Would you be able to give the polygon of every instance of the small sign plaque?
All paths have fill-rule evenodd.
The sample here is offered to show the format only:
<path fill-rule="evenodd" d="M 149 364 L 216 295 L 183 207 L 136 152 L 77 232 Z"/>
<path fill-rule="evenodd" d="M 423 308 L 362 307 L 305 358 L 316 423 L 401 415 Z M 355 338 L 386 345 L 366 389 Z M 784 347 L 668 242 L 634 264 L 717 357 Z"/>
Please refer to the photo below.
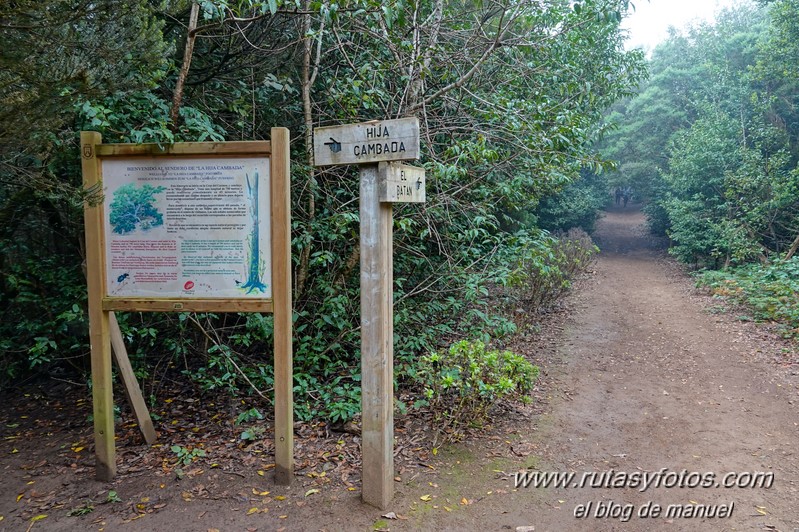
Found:
<path fill-rule="evenodd" d="M 326 166 L 342 164 L 365 164 L 389 161 L 413 160 L 419 158 L 419 118 L 404 118 L 393 120 L 378 120 L 362 123 L 316 128 L 314 132 L 314 157 L 316 166 Z"/>
<path fill-rule="evenodd" d="M 386 203 L 424 203 L 426 199 L 425 182 L 425 169 L 418 167 L 388 162 L 379 164 L 378 182 L 379 190 L 379 201 Z"/>

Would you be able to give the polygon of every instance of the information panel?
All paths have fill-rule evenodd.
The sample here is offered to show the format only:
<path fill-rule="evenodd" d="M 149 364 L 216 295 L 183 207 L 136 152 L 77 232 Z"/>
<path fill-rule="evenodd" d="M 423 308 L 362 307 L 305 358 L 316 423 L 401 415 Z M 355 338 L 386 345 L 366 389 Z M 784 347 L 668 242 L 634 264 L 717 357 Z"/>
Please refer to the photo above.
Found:
<path fill-rule="evenodd" d="M 109 158 L 101 160 L 104 191 L 104 211 L 106 263 L 106 291 L 108 297 L 141 298 L 183 298 L 272 299 L 272 285 L 270 209 L 270 161 L 267 157 L 206 158 L 184 157 L 133 157 L 129 158 Z"/>
<path fill-rule="evenodd" d="M 270 129 L 270 141 L 184 142 L 169 144 L 104 144 L 99 132 L 81 131 L 81 166 L 87 199 L 84 205 L 87 293 L 91 362 L 96 478 L 109 482 L 116 474 L 116 458 L 112 366 L 112 349 L 131 405 L 148 443 L 156 437 L 147 408 L 129 361 L 115 312 L 249 312 L 273 314 L 275 482 L 288 485 L 294 477 L 292 344 L 290 174 L 289 130 L 278 127 Z M 90 201 L 102 191 L 103 201 Z"/>

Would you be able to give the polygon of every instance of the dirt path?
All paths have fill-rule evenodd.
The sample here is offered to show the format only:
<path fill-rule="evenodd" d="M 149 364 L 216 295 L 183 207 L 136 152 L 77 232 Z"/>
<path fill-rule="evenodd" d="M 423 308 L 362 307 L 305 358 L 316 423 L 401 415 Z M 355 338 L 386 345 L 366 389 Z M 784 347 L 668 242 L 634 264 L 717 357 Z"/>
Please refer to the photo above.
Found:
<path fill-rule="evenodd" d="M 781 346 L 750 325 L 735 322 L 732 316 L 707 313 L 707 301 L 693 295 L 684 277 L 675 273 L 671 264 L 649 248 L 640 212 L 615 211 L 603 218 L 596 236 L 603 250 L 591 285 L 578 295 L 579 309 L 564 334 L 560 352 L 566 364 L 560 384 L 566 398 L 554 404 L 545 432 L 539 435 L 552 464 L 565 471 L 634 473 L 667 471 L 659 475 L 664 485 L 704 483 L 691 473 L 715 474 L 714 483 L 728 473 L 774 473 L 771 488 L 728 488 L 570 489 L 552 490 L 544 496 L 545 504 L 526 505 L 524 490 L 518 492 L 518 503 L 529 508 L 519 513 L 539 530 L 793 530 L 799 527 L 799 476 L 796 373 L 774 365 L 771 359 L 781 356 Z M 730 518 L 637 517 L 651 501 L 666 510 L 669 504 L 683 504 L 688 512 L 695 505 L 734 505 Z M 598 504 L 616 503 L 619 518 L 597 518 Z M 593 501 L 590 517 L 574 518 L 575 508 Z M 634 511 L 628 522 L 624 522 L 626 507 Z"/>
<path fill-rule="evenodd" d="M 563 332 L 555 362 L 562 361 L 549 411 L 534 422 L 540 430 L 529 440 L 541 459 L 530 464 L 535 470 L 577 473 L 566 489 L 523 488 L 512 491 L 459 523 L 480 530 L 534 526 L 536 530 L 795 530 L 799 528 L 799 430 L 797 372 L 776 365 L 784 346 L 750 324 L 736 322 L 733 315 L 708 313 L 708 299 L 694 294 L 688 281 L 652 247 L 645 234 L 641 212 L 616 210 L 601 220 L 596 236 L 603 251 L 597 263 L 595 277 L 576 296 L 578 309 Z M 739 482 L 751 480 L 745 473 L 762 473 L 765 484 L 773 473 L 772 487 L 689 488 L 706 483 L 722 482 L 727 473 L 739 474 Z M 680 513 L 665 514 L 671 504 L 682 505 Z M 584 479 L 588 485 L 629 487 L 571 487 Z M 652 473 L 649 489 L 644 489 L 645 473 Z M 661 516 L 651 517 L 656 504 L 661 507 Z M 685 517 L 704 512 L 706 517 Z"/>
<path fill-rule="evenodd" d="M 269 450 L 236 451 L 236 439 L 206 436 L 209 458 L 187 469 L 188 475 L 180 480 L 166 464 L 168 454 L 121 442 L 121 474 L 112 484 L 93 481 L 90 450 L 80 451 L 92 432 L 85 422 L 86 408 L 71 418 L 48 405 L 38 419 L 8 407 L 0 417 L 5 436 L 0 443 L 0 530 L 154 530 L 188 531 L 301 530 L 518 530 L 534 526 L 536 531 L 609 530 L 788 530 L 799 529 L 799 414 L 799 370 L 783 364 L 785 346 L 755 325 L 735 320 L 736 313 L 710 313 L 719 304 L 695 292 L 683 274 L 650 245 L 640 213 L 631 209 L 609 212 L 600 222 L 596 237 L 603 249 L 593 274 L 571 298 L 574 313 L 563 323 L 554 322 L 536 342 L 519 340 L 514 348 L 531 356 L 544 369 L 537 403 L 527 410 L 509 411 L 490 436 L 444 449 L 435 457 L 407 430 L 397 427 L 398 474 L 393 515 L 361 504 L 357 474 L 352 475 L 347 488 L 341 461 L 331 460 L 330 454 L 357 455 L 357 437 L 328 435 L 327 447 L 309 447 L 306 434 L 295 439 L 304 464 L 292 488 L 275 487 L 268 479 Z M 565 488 L 514 487 L 515 471 L 575 473 Z M 726 473 L 774 475 L 771 487 L 691 488 L 678 485 L 723 481 Z M 91 501 L 94 508 L 84 516 L 66 513 Z M 686 517 L 686 513 L 713 510 L 715 517 Z M 222 463 L 218 449 L 225 445 L 233 462 Z M 683 515 L 665 515 L 671 504 L 682 505 Z M 102 504 L 112 489 L 122 502 Z M 657 505 L 662 509 L 659 517 L 640 517 Z M 583 480 L 589 484 L 627 487 L 572 487 Z M 58 398 L 41 398 L 49 405 L 59 405 Z M 574 517 L 583 508 L 588 517 Z"/>

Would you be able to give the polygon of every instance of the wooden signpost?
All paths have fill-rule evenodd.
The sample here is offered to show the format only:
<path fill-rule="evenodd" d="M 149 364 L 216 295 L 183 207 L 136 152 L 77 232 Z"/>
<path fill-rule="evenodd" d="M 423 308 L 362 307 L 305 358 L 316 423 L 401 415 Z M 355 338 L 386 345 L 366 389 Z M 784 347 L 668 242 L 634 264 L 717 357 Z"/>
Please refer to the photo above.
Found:
<path fill-rule="evenodd" d="M 290 250 L 289 136 L 286 128 L 272 128 L 270 141 L 204 143 L 148 144 L 103 144 L 99 132 L 81 132 L 81 149 L 84 186 L 90 198 L 85 205 L 86 252 L 97 479 L 109 481 L 116 475 L 111 358 L 112 344 L 128 398 L 148 443 L 156 440 L 152 424 L 128 359 L 113 311 L 270 312 L 274 314 L 275 437 L 276 483 L 289 484 L 293 476 L 292 326 Z"/>
<path fill-rule="evenodd" d="M 425 201 L 424 169 L 395 163 L 390 161 L 417 159 L 419 155 L 419 125 L 416 117 L 314 129 L 314 156 L 316 165 L 358 164 L 360 171 L 360 245 L 362 405 L 362 497 L 364 502 L 385 510 L 393 499 L 394 483 L 393 442 L 393 282 L 392 203 Z"/>
<path fill-rule="evenodd" d="M 360 165 L 385 161 L 415 160 L 419 158 L 419 123 L 417 118 L 406 118 L 397 120 L 374 121 L 347 125 L 323 127 L 314 129 L 314 165 L 325 166 L 347 164 L 356 164 Z"/>

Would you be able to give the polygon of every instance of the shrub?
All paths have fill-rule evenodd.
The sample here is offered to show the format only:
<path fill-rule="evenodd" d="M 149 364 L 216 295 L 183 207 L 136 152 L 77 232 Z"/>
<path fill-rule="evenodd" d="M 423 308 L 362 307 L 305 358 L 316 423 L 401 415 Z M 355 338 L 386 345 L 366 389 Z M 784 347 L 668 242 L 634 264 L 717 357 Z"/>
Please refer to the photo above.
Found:
<path fill-rule="evenodd" d="M 511 280 L 506 284 L 505 295 L 508 306 L 515 308 L 522 308 L 527 312 L 534 313 L 551 306 L 564 296 L 571 286 L 571 280 L 589 267 L 598 248 L 594 244 L 589 235 L 580 229 L 573 229 L 554 238 L 543 239 L 529 247 L 523 258 L 518 264 Z"/>
<path fill-rule="evenodd" d="M 767 265 L 753 264 L 721 271 L 707 271 L 700 274 L 696 283 L 700 286 L 708 286 L 714 295 L 727 298 L 752 309 L 755 319 L 762 321 L 773 321 L 781 324 L 785 336 L 799 337 L 799 272 L 799 257 L 795 257 L 788 261 L 782 261 Z"/>
<path fill-rule="evenodd" d="M 462 340 L 454 344 L 446 351 L 433 353 L 421 358 L 419 375 L 424 385 L 424 399 L 420 402 L 429 407 L 439 435 L 451 440 L 461 438 L 464 428 L 479 428 L 488 421 L 490 407 L 499 400 L 515 398 L 527 403 L 530 399 L 530 393 L 539 374 L 539 368 L 533 365 L 522 356 L 508 351 L 489 350 L 483 342 Z"/>
<path fill-rule="evenodd" d="M 536 210 L 539 227 L 551 231 L 563 231 L 575 228 L 580 228 L 592 233 L 600 213 L 610 198 L 606 193 L 607 186 L 602 176 L 589 172 L 583 172 L 582 178 L 573 182 L 558 193 L 543 198 Z"/>

